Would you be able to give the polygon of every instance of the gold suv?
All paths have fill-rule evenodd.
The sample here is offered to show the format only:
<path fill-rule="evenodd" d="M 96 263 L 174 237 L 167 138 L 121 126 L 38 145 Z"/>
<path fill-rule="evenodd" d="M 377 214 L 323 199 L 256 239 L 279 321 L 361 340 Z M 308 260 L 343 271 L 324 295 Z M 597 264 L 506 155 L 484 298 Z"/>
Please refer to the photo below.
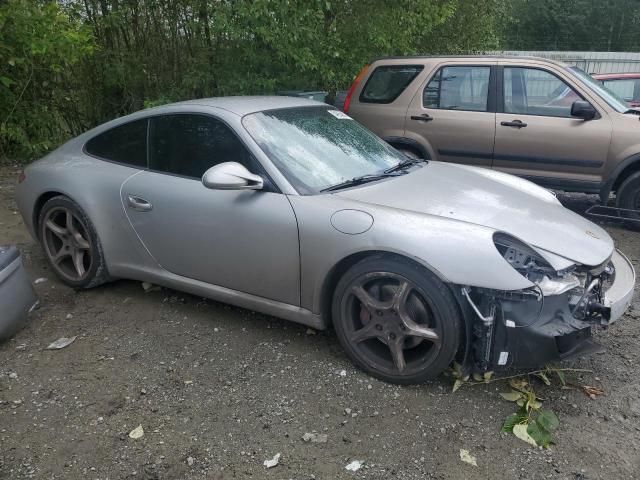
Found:
<path fill-rule="evenodd" d="M 599 194 L 604 204 L 612 192 L 616 192 L 616 205 L 621 208 L 640 209 L 640 111 L 631 107 L 579 68 L 539 58 L 482 56 L 443 57 L 398 57 L 377 59 L 363 68 L 354 81 L 345 100 L 344 111 L 409 156 L 490 168 L 517 175 L 549 188 Z"/>

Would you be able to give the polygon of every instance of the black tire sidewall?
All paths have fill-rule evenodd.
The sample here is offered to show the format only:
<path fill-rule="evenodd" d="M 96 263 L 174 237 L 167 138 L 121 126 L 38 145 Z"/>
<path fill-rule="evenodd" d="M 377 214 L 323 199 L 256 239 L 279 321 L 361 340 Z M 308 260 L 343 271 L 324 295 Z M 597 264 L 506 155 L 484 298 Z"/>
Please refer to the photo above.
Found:
<path fill-rule="evenodd" d="M 634 209 L 633 203 L 636 197 L 640 192 L 640 172 L 636 172 L 623 181 L 616 193 L 616 206 L 620 208 Z"/>
<path fill-rule="evenodd" d="M 38 218 L 38 236 L 48 262 L 51 267 L 61 281 L 73 288 L 78 289 L 84 289 L 93 287 L 102 284 L 108 280 L 108 275 L 101 244 L 94 227 L 92 223 L 86 214 L 78 204 L 66 196 L 57 196 L 50 199 L 43 205 Z M 54 208 L 58 208 L 63 207 L 69 209 L 83 224 L 88 234 L 93 257 L 88 273 L 83 280 L 74 281 L 57 273 L 57 268 L 51 261 L 46 251 L 45 242 L 44 220 L 48 212 Z"/>
<path fill-rule="evenodd" d="M 461 315 L 456 301 L 447 285 L 425 268 L 410 261 L 382 256 L 375 256 L 366 258 L 352 266 L 340 279 L 334 292 L 332 304 L 332 315 L 333 323 L 338 339 L 350 360 L 361 369 L 373 376 L 387 382 L 401 384 L 411 384 L 420 383 L 436 377 L 450 365 L 457 353 L 462 331 Z M 442 340 L 440 350 L 428 369 L 411 375 L 391 375 L 385 372 L 378 371 L 367 364 L 349 342 L 341 314 L 341 304 L 352 282 L 362 275 L 370 272 L 388 272 L 400 275 L 406 278 L 428 295 L 440 323 L 442 334 Z"/>
<path fill-rule="evenodd" d="M 640 194 L 640 172 L 636 172 L 623 181 L 616 193 L 616 205 L 618 208 L 629 209 L 635 209 L 634 201 L 637 195 Z M 640 230 L 640 212 L 636 213 L 632 212 L 627 212 L 635 221 L 626 222 L 625 226 L 634 230 Z"/>

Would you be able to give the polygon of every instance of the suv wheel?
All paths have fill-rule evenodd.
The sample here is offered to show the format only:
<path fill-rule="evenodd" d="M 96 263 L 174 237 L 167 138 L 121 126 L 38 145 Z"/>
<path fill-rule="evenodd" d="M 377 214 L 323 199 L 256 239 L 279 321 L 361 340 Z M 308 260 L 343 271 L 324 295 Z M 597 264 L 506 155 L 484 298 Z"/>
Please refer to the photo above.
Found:
<path fill-rule="evenodd" d="M 635 228 L 640 228 L 640 225 L 635 222 L 640 222 L 640 170 L 626 178 L 619 187 L 616 194 L 616 206 L 620 208 L 638 211 L 631 213 L 631 218 L 635 220 L 634 224 Z"/>

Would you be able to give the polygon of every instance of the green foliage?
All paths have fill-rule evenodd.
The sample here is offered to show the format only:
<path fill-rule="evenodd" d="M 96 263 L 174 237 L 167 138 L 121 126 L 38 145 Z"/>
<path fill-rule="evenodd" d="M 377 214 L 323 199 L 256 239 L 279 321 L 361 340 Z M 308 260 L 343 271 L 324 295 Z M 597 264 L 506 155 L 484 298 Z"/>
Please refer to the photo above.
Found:
<path fill-rule="evenodd" d="M 334 91 L 347 88 L 355 75 L 372 57 L 424 53 L 451 53 L 495 47 L 497 24 L 504 0 L 215 0 L 135 0 L 9 0 L 0 3 L 0 123 L 0 154 L 31 157 L 42 153 L 67 137 L 113 117 L 173 101 L 210 96 L 275 93 L 280 90 L 301 89 Z"/>
<path fill-rule="evenodd" d="M 512 0 L 511 7 L 507 12 L 508 20 L 503 23 L 503 46 L 508 49 L 527 50 L 577 50 L 600 51 L 637 51 L 640 47 L 640 2 L 636 0 L 611 0 L 606 2 L 590 0 Z"/>
<path fill-rule="evenodd" d="M 76 107 L 77 97 L 74 87 L 77 83 L 73 75 L 73 67 L 94 51 L 89 29 L 72 21 L 55 2 L 27 0 L 8 0 L 0 4 L 0 156 L 32 156 L 44 152 L 81 127 L 77 122 Z"/>
<path fill-rule="evenodd" d="M 532 445 L 547 448 L 553 443 L 552 432 L 558 428 L 559 421 L 553 410 L 542 410 L 542 403 L 526 376 L 520 376 L 509 379 L 511 391 L 499 393 L 503 399 L 517 404 L 518 410 L 506 418 L 502 426 L 502 431 L 512 433 L 518 438 Z M 542 371 L 533 372 L 530 374 L 542 380 L 545 384 L 550 385 L 549 374 L 553 372 L 559 372 L 559 370 L 550 367 Z"/>

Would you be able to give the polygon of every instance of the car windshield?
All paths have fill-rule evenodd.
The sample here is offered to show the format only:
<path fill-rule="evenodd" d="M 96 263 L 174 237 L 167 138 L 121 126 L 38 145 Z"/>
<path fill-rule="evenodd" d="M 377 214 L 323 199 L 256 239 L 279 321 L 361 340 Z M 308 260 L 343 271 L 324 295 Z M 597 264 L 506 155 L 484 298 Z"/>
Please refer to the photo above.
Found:
<path fill-rule="evenodd" d="M 605 87 L 598 81 L 578 67 L 569 67 L 569 70 L 576 75 L 592 89 L 597 94 L 607 102 L 612 108 L 621 113 L 625 113 L 629 109 L 629 105 L 615 94 Z"/>
<path fill-rule="evenodd" d="M 342 112 L 325 106 L 291 108 L 264 111 L 246 115 L 242 121 L 245 128 L 269 158 L 301 194 L 313 194 L 358 177 L 380 174 L 408 159 L 364 127 Z"/>

